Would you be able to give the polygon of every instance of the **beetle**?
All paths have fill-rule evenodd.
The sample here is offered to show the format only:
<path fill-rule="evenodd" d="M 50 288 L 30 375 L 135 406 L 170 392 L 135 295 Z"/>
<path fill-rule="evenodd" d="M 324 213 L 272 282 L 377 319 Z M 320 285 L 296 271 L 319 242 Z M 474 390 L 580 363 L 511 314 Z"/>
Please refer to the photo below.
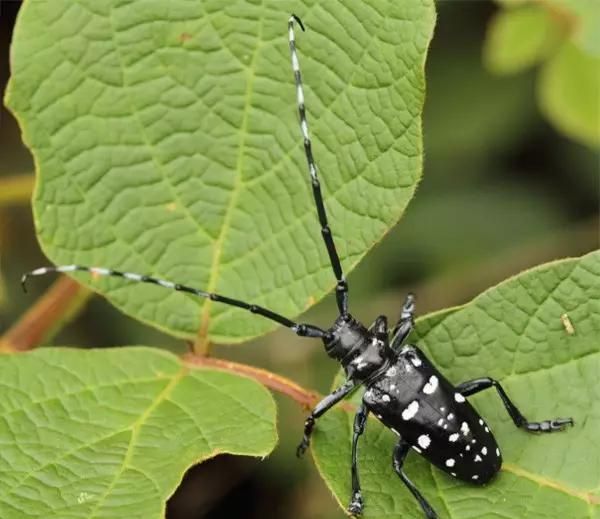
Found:
<path fill-rule="evenodd" d="M 320 401 L 306 418 L 302 440 L 297 449 L 297 456 L 302 456 L 308 447 L 317 420 L 336 404 L 360 387 L 366 388 L 354 419 L 351 453 L 351 477 L 352 493 L 347 511 L 358 516 L 364 511 L 357 460 L 359 439 L 365 430 L 368 415 L 372 413 L 398 437 L 393 454 L 393 469 L 415 498 L 428 519 L 438 518 L 437 513 L 404 472 L 404 463 L 411 449 L 454 478 L 478 485 L 485 485 L 497 474 L 502 464 L 500 449 L 488 425 L 468 401 L 466 397 L 490 388 L 495 389 L 514 424 L 525 431 L 547 433 L 561 430 L 575 422 L 570 418 L 559 418 L 534 422 L 528 421 L 513 403 L 498 381 L 488 377 L 478 378 L 455 385 L 448 381 L 417 346 L 405 344 L 414 324 L 415 297 L 411 293 L 407 296 L 397 321 L 390 331 L 386 316 L 380 316 L 367 328 L 349 313 L 348 297 L 349 291 L 328 221 L 309 134 L 304 93 L 294 30 L 296 23 L 304 32 L 305 28 L 300 18 L 292 14 L 288 21 L 288 38 L 302 138 L 321 233 L 336 281 L 336 301 L 340 315 L 328 330 L 308 323 L 297 323 L 265 307 L 155 277 L 105 268 L 70 265 L 38 268 L 23 275 L 22 282 L 24 290 L 27 278 L 54 272 L 84 271 L 95 275 L 120 277 L 132 281 L 152 284 L 244 309 L 287 327 L 301 337 L 321 338 L 327 355 L 342 365 L 347 381 Z"/>

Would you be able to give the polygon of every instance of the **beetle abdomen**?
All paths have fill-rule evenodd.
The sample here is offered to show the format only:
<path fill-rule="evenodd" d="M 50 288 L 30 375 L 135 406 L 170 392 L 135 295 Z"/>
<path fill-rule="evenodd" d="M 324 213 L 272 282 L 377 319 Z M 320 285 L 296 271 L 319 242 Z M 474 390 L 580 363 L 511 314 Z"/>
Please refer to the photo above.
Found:
<path fill-rule="evenodd" d="M 414 450 L 444 471 L 456 478 L 476 484 L 485 484 L 499 471 L 502 461 L 500 451 L 491 430 L 472 406 L 417 348 L 407 347 L 402 350 L 393 366 L 369 386 L 363 397 L 366 406 L 388 427 L 410 444 Z"/>

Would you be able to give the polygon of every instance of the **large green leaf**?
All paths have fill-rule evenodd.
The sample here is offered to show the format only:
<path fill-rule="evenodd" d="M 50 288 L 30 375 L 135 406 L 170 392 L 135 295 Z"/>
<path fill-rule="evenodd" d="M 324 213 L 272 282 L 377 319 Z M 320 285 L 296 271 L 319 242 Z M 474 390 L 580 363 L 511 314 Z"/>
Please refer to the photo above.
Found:
<path fill-rule="evenodd" d="M 491 390 L 472 397 L 473 403 L 492 426 L 503 451 L 504 467 L 498 477 L 485 488 L 471 486 L 454 480 L 413 453 L 405 464 L 406 472 L 435 507 L 442 519 L 544 518 L 595 519 L 600 517 L 600 383 L 600 343 L 600 251 L 578 258 L 559 261 L 533 269 L 491 288 L 468 304 L 418 321 L 415 340 L 454 383 L 486 375 L 499 379 L 525 415 L 532 420 L 572 415 L 576 426 L 564 432 L 547 435 L 531 435 L 514 427 L 495 392 Z M 361 442 L 359 460 L 365 500 L 365 519 L 398 517 L 422 519 L 422 511 L 391 468 L 391 453 L 397 437 L 370 418 L 365 436 Z M 319 421 L 315 435 L 313 452 L 318 468 L 342 506 L 348 505 L 350 493 L 350 445 L 353 415 L 337 409 Z"/>
<path fill-rule="evenodd" d="M 249 379 L 214 370 L 188 368 L 172 355 L 147 348 L 125 348 L 89 351 L 54 348 L 21 355 L 0 357 L 0 378 L 2 389 L 0 404 L 0 518 L 121 518 L 158 519 L 164 517 L 164 504 L 190 465 L 224 452 L 265 457 L 272 449 L 276 441 L 274 402 L 267 389 Z"/>
<path fill-rule="evenodd" d="M 155 275 L 259 303 L 293 316 L 324 295 L 334 283 L 317 224 L 298 127 L 286 25 L 291 10 L 303 18 L 308 32 L 297 35 L 310 125 L 330 219 L 345 268 L 348 272 L 401 215 L 421 178 L 421 114 L 424 97 L 424 62 L 435 19 L 433 0 L 342 1 L 244 2 L 165 0 L 28 0 L 20 10 L 11 53 L 13 73 L 6 101 L 20 122 L 24 138 L 35 156 L 38 176 L 34 200 L 35 222 L 43 249 L 53 262 L 99 265 Z M 274 328 L 274 323 L 180 293 L 165 294 L 160 288 L 81 278 L 126 313 L 178 336 L 192 338 L 199 332 L 214 341 L 238 341 Z"/>

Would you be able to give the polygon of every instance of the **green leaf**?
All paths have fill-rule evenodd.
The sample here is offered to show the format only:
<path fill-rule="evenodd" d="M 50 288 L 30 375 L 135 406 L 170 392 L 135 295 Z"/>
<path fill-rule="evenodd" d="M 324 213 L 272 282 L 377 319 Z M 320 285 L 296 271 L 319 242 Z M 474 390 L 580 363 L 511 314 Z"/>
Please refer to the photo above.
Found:
<path fill-rule="evenodd" d="M 550 60 L 543 68 L 538 86 L 538 96 L 541 108 L 549 120 L 562 132 L 591 146 L 600 147 L 600 57 L 595 57 L 585 54 L 574 43 L 565 43 L 557 55 Z"/>
<path fill-rule="evenodd" d="M 29 354 L 0 357 L 0 378 L 2 389 L 0 404 L 0 516 L 4 518 L 121 518 L 158 519 L 164 517 L 165 502 L 180 482 L 185 470 L 193 464 L 223 452 L 255 456 L 266 456 L 276 444 L 275 407 L 272 397 L 264 387 L 249 379 L 220 371 L 189 368 L 171 354 L 138 347 L 87 351 L 61 348 L 43 349 Z"/>
<path fill-rule="evenodd" d="M 596 0 L 547 0 L 547 7 L 552 11 L 554 16 L 563 19 L 563 21 L 572 26 L 572 32 L 571 39 L 584 53 L 600 57 L 600 3 Z"/>
<path fill-rule="evenodd" d="M 563 32 L 550 12 L 545 6 L 536 4 L 527 4 L 513 8 L 503 9 L 496 14 L 488 28 L 488 32 L 484 47 L 484 62 L 491 71 L 498 74 L 511 74 L 529 67 L 543 60 L 556 46 L 563 36 Z"/>
<path fill-rule="evenodd" d="M 158 276 L 254 302 L 293 317 L 332 289 L 334 280 L 320 236 L 297 119 L 286 24 L 291 10 L 303 18 L 308 30 L 297 37 L 315 156 L 320 168 L 325 201 L 344 267 L 347 273 L 401 216 L 420 179 L 422 166 L 421 115 L 424 98 L 424 62 L 435 19 L 433 0 L 326 2 L 296 1 L 291 4 L 268 0 L 261 5 L 243 1 L 224 9 L 221 1 L 151 0 L 135 3 L 118 0 L 29 0 L 20 11 L 11 52 L 13 72 L 6 101 L 17 117 L 37 165 L 34 216 L 41 245 L 52 262 L 92 264 Z M 124 312 L 179 337 L 194 338 L 198 332 L 217 342 L 239 341 L 275 328 L 272 322 L 180 293 L 166 293 L 158 287 L 136 286 L 117 280 L 91 280 L 85 276 L 77 278 L 100 292 Z"/>
<path fill-rule="evenodd" d="M 488 290 L 466 305 L 434 314 L 418 321 L 415 341 L 454 384 L 485 375 L 498 379 L 521 410 L 531 420 L 573 416 L 576 425 L 564 432 L 547 435 L 533 435 L 515 428 L 495 392 L 490 390 L 472 397 L 472 402 L 492 426 L 503 452 L 504 466 L 498 477 L 486 487 L 475 487 L 454 480 L 413 453 L 405 465 L 406 472 L 436 509 L 441 519 L 547 518 L 594 519 L 600 516 L 600 462 L 597 456 L 597 440 L 600 435 L 600 348 L 597 337 L 600 330 L 600 251 L 582 257 L 558 261 L 527 271 Z M 391 457 L 396 437 L 375 419 L 370 419 L 359 449 L 360 474 L 365 502 L 365 519 L 397 517 L 423 519 L 422 510 L 392 470 Z M 350 448 L 353 415 L 336 409 L 318 422 L 313 445 L 313 454 L 320 472 L 342 506 L 347 506 L 350 495 Z M 565 313 L 573 330 L 564 325 Z"/>

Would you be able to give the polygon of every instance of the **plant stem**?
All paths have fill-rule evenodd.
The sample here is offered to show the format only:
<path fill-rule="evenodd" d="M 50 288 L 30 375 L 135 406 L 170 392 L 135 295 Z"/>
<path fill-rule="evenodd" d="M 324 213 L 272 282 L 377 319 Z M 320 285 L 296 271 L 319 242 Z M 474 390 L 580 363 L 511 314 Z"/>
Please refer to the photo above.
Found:
<path fill-rule="evenodd" d="M 64 323 L 73 318 L 76 313 L 87 301 L 92 294 L 92 292 L 75 281 L 63 275 L 50 287 L 44 295 L 40 297 L 32 307 L 28 309 L 25 313 L 0 339 L 0 352 L 21 352 L 33 349 L 50 338 L 63 327 Z"/>
<path fill-rule="evenodd" d="M 285 395 L 297 402 L 303 407 L 308 409 L 313 407 L 320 400 L 321 396 L 317 393 L 306 389 L 289 379 L 266 370 L 248 365 L 217 358 L 200 356 L 193 354 L 187 354 L 183 356 L 184 363 L 193 367 L 203 367 L 214 368 L 246 376 L 253 379 L 274 391 Z M 348 402 L 344 401 L 338 405 L 347 411 L 355 411 L 354 406 Z"/>
<path fill-rule="evenodd" d="M 33 174 L 23 174 L 4 177 L 0 180 L 0 207 L 25 203 L 29 203 L 33 189 L 35 178 Z"/>

